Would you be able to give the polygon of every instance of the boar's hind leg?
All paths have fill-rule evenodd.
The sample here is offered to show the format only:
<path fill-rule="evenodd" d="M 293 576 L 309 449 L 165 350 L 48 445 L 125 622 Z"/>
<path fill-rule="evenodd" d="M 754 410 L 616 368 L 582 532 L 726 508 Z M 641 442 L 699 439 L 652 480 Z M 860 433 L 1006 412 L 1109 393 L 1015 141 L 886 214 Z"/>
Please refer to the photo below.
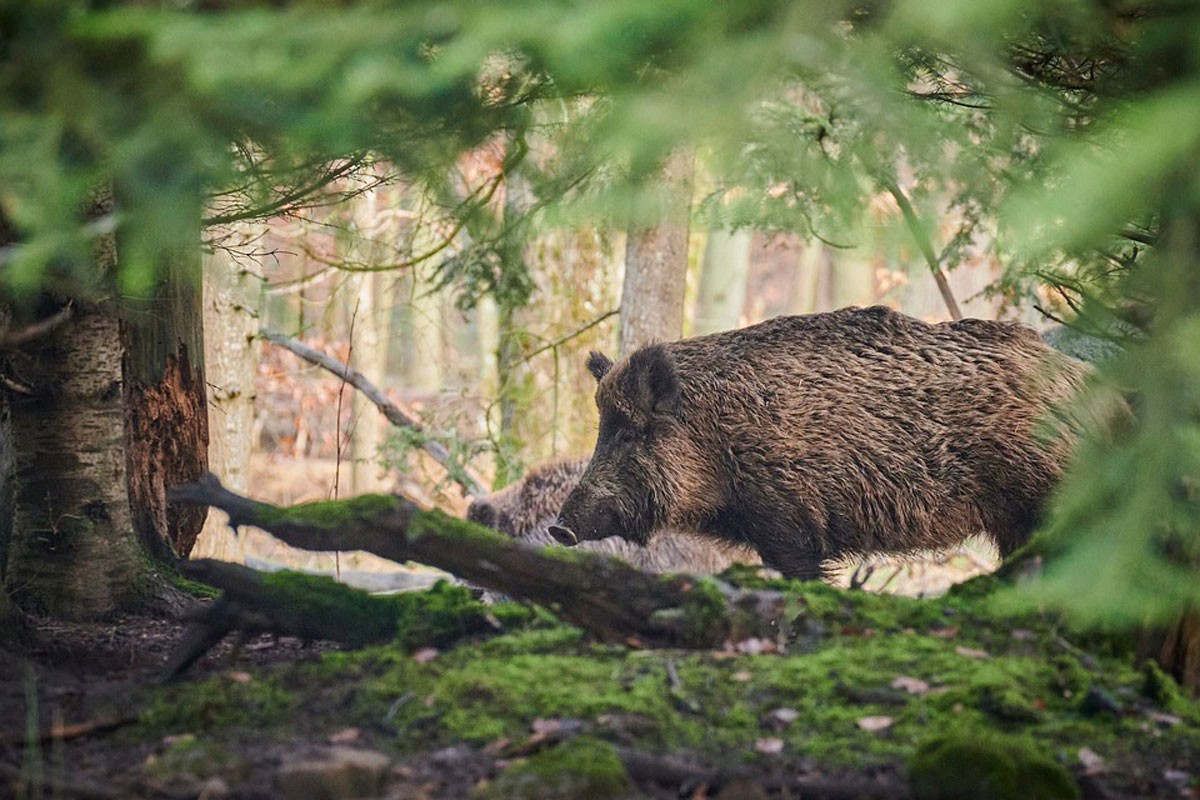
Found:
<path fill-rule="evenodd" d="M 758 551 L 765 565 L 780 572 L 784 577 L 802 580 L 820 580 L 827 576 L 822 566 L 823 558 L 820 553 L 781 546 L 779 547 L 759 547 Z"/>

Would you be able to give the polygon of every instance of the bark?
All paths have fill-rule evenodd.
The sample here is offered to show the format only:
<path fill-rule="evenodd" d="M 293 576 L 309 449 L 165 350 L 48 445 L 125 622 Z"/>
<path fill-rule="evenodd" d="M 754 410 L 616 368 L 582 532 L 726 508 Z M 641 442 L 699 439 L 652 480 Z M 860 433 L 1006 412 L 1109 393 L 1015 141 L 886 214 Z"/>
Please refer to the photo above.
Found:
<path fill-rule="evenodd" d="M 714 230 L 708 234 L 701 274 L 695 316 L 694 333 L 698 335 L 732 329 L 738 327 L 745 302 L 746 289 L 749 272 L 752 236 L 749 230 L 734 231 Z"/>
<path fill-rule="evenodd" d="M 569 623 L 575 624 L 602 640 L 657 646 L 710 648 L 748 636 L 774 636 L 782 610 L 782 597 L 776 593 L 736 591 L 726 587 L 714 594 L 715 583 L 703 583 L 689 576 L 654 576 L 642 573 L 615 559 L 584 553 L 532 549 L 468 522 L 433 512 L 424 512 L 400 498 L 371 498 L 282 509 L 228 492 L 212 475 L 172 493 L 176 501 L 207 504 L 228 512 L 231 525 L 254 525 L 297 548 L 320 551 L 360 549 L 399 563 L 410 560 L 438 567 L 481 586 L 543 605 Z"/>
<path fill-rule="evenodd" d="M 233 489 L 244 491 L 247 487 L 253 433 L 256 374 L 261 346 L 258 337 L 259 322 L 257 312 L 262 280 L 242 270 L 218 252 L 205 260 L 204 307 L 205 367 L 208 388 L 209 468 Z M 228 561 L 240 561 L 244 556 L 241 542 L 216 515 L 209 515 L 190 555 L 219 558 Z"/>
<path fill-rule="evenodd" d="M 1181 613 L 1174 623 L 1164 628 L 1152 628 L 1140 630 L 1138 638 L 1137 653 L 1139 659 L 1152 658 L 1186 690 L 1193 696 L 1200 696 L 1200 612 L 1193 609 Z"/>
<path fill-rule="evenodd" d="M 375 376 L 382 381 L 386 370 L 390 309 L 381 301 L 384 289 L 384 275 L 378 271 L 358 275 L 356 282 L 359 287 L 359 304 L 353 331 L 351 361 L 358 371 Z M 351 417 L 349 433 L 349 456 L 351 460 L 351 493 L 359 494 L 383 489 L 378 452 L 384 441 L 384 428 L 379 415 L 370 408 L 370 401 L 357 391 L 351 395 Z"/>
<path fill-rule="evenodd" d="M 13 364 L 34 389 L 33 396 L 10 396 L 13 503 L 11 538 L 5 576 L 7 586 L 22 607 L 62 617 L 100 616 L 131 602 L 142 567 L 140 552 L 132 531 L 125 454 L 125 407 L 121 364 L 123 352 L 118 314 L 112 305 L 79 307 L 72 323 L 13 354 Z"/>
<path fill-rule="evenodd" d="M 788 313 L 795 314 L 806 314 L 818 311 L 818 295 L 823 263 L 830 259 L 827 246 L 815 240 L 808 240 L 798 252 L 795 270 L 789 292 Z"/>
<path fill-rule="evenodd" d="M 135 531 L 146 550 L 161 561 L 172 561 L 175 555 L 188 556 L 204 524 L 206 509 L 170 507 L 166 496 L 168 487 L 193 481 L 207 472 L 208 431 L 200 277 L 198 264 L 185 263 L 182 257 L 168 265 L 166 276 L 148 299 L 128 302 L 122 313 L 124 387 L 127 421 L 126 453 L 129 497 Z"/>
<path fill-rule="evenodd" d="M 693 181 L 694 153 L 688 149 L 671 156 L 660 178 L 669 199 L 656 225 L 629 231 L 626 248 L 625 270 L 621 298 L 619 352 L 622 357 L 644 345 L 656 341 L 675 341 L 683 335 L 683 310 L 687 265 L 690 206 Z"/>

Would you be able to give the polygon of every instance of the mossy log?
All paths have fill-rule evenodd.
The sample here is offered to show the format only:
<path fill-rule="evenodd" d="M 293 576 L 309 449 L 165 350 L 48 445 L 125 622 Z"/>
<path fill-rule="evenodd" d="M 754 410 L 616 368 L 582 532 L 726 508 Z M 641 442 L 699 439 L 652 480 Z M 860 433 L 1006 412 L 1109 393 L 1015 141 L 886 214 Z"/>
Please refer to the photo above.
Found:
<path fill-rule="evenodd" d="M 424 511 L 400 497 L 374 495 L 283 508 L 245 498 L 224 488 L 215 476 L 207 475 L 196 483 L 172 490 L 172 502 L 204 504 L 226 511 L 231 526 L 254 525 L 293 547 L 314 551 L 362 550 L 395 562 L 415 561 L 439 568 L 485 588 L 540 605 L 601 640 L 651 647 L 711 648 L 749 637 L 775 637 L 783 610 L 783 597 L 776 592 L 736 590 L 713 580 L 683 575 L 659 576 L 643 573 L 614 558 L 558 548 L 532 549 L 472 523 L 432 511 Z"/>
<path fill-rule="evenodd" d="M 189 578 L 223 590 L 219 600 L 194 612 L 186 633 L 166 666 L 165 675 L 171 678 L 181 673 L 235 629 L 244 634 L 266 633 L 293 636 L 306 640 L 325 639 L 356 647 L 395 640 L 408 649 L 445 646 L 463 637 L 497 629 L 498 622 L 482 603 L 472 598 L 467 589 L 441 581 L 426 591 L 378 597 L 323 577 L 285 571 L 265 573 L 241 565 L 203 559 L 179 564 L 182 573 Z"/>

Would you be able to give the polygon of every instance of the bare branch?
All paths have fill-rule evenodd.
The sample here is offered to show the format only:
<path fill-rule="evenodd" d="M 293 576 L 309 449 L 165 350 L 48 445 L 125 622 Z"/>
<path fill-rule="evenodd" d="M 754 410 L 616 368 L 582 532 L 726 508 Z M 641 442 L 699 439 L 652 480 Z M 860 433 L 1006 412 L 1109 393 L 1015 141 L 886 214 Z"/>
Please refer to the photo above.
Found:
<path fill-rule="evenodd" d="M 939 259 L 933 249 L 932 243 L 920 224 L 909 200 L 897 183 L 887 178 L 881 178 L 880 182 L 896 201 L 901 211 L 909 231 L 925 258 L 952 319 L 956 321 L 964 318 L 952 293 L 945 275 L 940 266 Z"/>
<path fill-rule="evenodd" d="M 281 333 L 264 329 L 260 333 L 266 340 L 291 352 L 307 361 L 328 371 L 357 389 L 375 405 L 393 425 L 421 432 L 425 429 L 415 415 L 387 398 L 377 386 L 359 372 L 332 357 Z M 456 475 L 456 470 L 450 469 L 452 459 L 448 449 L 438 442 L 426 438 L 422 448 L 441 464 L 449 469 L 451 478 L 460 485 L 466 494 L 473 498 L 485 494 L 483 479 L 468 468 L 464 468 L 462 476 Z"/>

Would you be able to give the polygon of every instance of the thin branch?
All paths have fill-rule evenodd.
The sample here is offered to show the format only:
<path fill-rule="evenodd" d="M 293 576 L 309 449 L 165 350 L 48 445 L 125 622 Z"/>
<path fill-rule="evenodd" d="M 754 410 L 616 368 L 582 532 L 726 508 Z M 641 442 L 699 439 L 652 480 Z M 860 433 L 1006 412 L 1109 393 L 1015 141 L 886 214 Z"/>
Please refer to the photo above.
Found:
<path fill-rule="evenodd" d="M 387 398 L 377 386 L 359 372 L 333 358 L 281 333 L 264 329 L 260 333 L 266 340 L 289 351 L 303 359 L 330 372 L 363 393 L 384 415 L 394 426 L 425 432 L 424 427 L 414 415 Z M 457 470 L 450 469 L 452 460 L 449 450 L 439 442 L 426 438 L 422 448 L 449 470 L 451 478 L 458 483 L 469 497 L 479 497 L 486 493 L 482 478 L 465 466 L 461 476 L 456 476 Z"/>
<path fill-rule="evenodd" d="M 74 313 L 74 306 L 69 303 L 60 310 L 54 314 L 38 322 L 14 331 L 6 331 L 0 335 L 0 351 L 9 351 L 18 349 L 29 342 L 48 334 L 62 326 L 71 319 Z"/>
<path fill-rule="evenodd" d="M 607 312 L 571 332 L 540 347 L 525 356 L 522 361 L 527 362 L 546 351 L 556 349 L 570 340 L 579 336 L 619 313 L 620 307 Z"/>
<path fill-rule="evenodd" d="M 909 200 L 897 183 L 887 178 L 880 178 L 882 186 L 893 196 L 899 206 L 909 231 L 924 256 L 952 319 L 959 322 L 963 317 L 933 248 L 932 243 L 921 225 Z"/>
<path fill-rule="evenodd" d="M 234 222 L 269 217 L 295 206 L 301 201 L 359 168 L 363 162 L 361 155 L 328 169 L 315 179 L 303 185 L 296 187 L 267 204 L 245 208 L 224 214 L 217 214 L 203 219 L 201 224 L 205 227 L 229 224 Z"/>

